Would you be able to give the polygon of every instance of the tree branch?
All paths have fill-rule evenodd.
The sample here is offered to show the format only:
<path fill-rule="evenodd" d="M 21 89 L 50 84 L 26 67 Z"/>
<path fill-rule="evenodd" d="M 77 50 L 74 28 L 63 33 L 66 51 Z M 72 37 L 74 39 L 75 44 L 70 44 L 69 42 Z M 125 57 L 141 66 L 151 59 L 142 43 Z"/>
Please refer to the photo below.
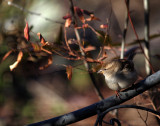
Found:
<path fill-rule="evenodd" d="M 138 110 L 138 109 L 143 110 L 149 112 L 154 115 L 157 116 L 155 115 L 160 115 L 160 112 L 147 108 L 142 106 L 132 105 L 117 105 L 119 106 L 115 106 L 110 108 L 99 114 L 95 124 L 95 126 L 97 126 L 99 122 L 99 125 L 102 125 L 102 122 L 105 115 L 109 112 L 115 109 L 124 108 L 134 108 Z M 143 121 L 146 123 L 146 120 Z M 109 122 L 108 124 L 110 124 Z"/>
<path fill-rule="evenodd" d="M 108 98 L 96 103 L 86 107 L 70 113 L 57 117 L 47 120 L 36 123 L 30 124 L 26 126 L 44 126 L 48 125 L 55 126 L 62 126 L 77 122 L 78 121 L 88 118 L 94 115 L 96 115 L 98 110 L 101 111 L 101 112 L 106 110 L 107 109 L 120 104 L 140 94 L 154 86 L 160 83 L 160 69 L 159 71 L 146 78 L 138 83 L 133 87 L 131 87 L 127 89 L 122 92 L 120 92 L 120 95 L 121 99 L 117 97 L 114 95 Z"/>

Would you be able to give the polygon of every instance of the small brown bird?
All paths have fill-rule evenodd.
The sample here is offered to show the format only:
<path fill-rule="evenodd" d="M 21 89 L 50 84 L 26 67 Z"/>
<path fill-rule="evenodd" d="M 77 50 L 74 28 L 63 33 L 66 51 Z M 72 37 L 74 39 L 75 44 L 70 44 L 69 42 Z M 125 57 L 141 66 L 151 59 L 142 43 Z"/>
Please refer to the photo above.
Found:
<path fill-rule="evenodd" d="M 119 93 L 118 92 L 122 89 L 126 88 L 133 84 L 134 84 L 134 83 L 137 79 L 137 73 L 134 67 L 133 61 L 132 60 L 122 59 L 112 59 L 112 60 L 102 66 L 102 67 L 98 72 L 98 73 L 102 73 L 105 77 L 105 80 L 107 84 L 107 86 L 111 89 L 116 91 L 116 95 L 119 96 Z"/>

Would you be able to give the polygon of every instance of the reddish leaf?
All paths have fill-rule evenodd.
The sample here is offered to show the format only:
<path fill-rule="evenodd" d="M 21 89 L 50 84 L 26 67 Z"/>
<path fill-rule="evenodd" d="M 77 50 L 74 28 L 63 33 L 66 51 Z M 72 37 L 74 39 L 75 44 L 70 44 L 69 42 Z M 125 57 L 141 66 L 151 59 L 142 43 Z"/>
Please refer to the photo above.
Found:
<path fill-rule="evenodd" d="M 66 19 L 65 23 L 65 27 L 70 27 L 70 26 L 72 22 L 71 18 L 67 18 L 69 19 Z"/>
<path fill-rule="evenodd" d="M 69 27 L 71 25 L 72 21 L 72 16 L 69 14 L 68 14 L 62 18 L 66 20 L 65 23 L 65 27 Z"/>
<path fill-rule="evenodd" d="M 12 50 L 10 50 L 10 51 L 6 53 L 2 59 L 3 62 L 12 52 Z"/>
<path fill-rule="evenodd" d="M 86 19 L 86 21 L 90 21 L 95 20 L 100 21 L 100 19 L 96 17 L 92 14 L 91 14 L 89 18 Z"/>
<path fill-rule="evenodd" d="M 108 28 L 108 25 L 106 24 L 102 24 L 101 23 L 100 28 L 104 29 Z"/>
<path fill-rule="evenodd" d="M 96 49 L 94 46 L 86 46 L 88 47 L 82 49 L 86 52 L 91 51 L 92 51 Z"/>
<path fill-rule="evenodd" d="M 73 17 L 69 14 L 65 15 L 67 16 L 63 16 L 63 20 L 64 18 L 65 20 L 69 18 L 71 18 Z"/>
<path fill-rule="evenodd" d="M 17 58 L 17 61 L 13 64 L 9 66 L 11 71 L 13 71 L 13 69 L 15 69 L 17 67 L 23 56 L 23 52 L 21 51 L 20 51 Z"/>
<path fill-rule="evenodd" d="M 45 40 L 41 34 L 42 33 L 37 33 L 37 34 L 39 37 L 40 41 L 42 45 L 42 46 L 46 45 L 46 41 Z"/>
<path fill-rule="evenodd" d="M 72 77 L 72 65 L 71 67 L 70 65 L 66 67 L 66 68 L 67 77 L 70 81 Z"/>
<path fill-rule="evenodd" d="M 30 40 L 29 31 L 28 22 L 26 20 L 26 25 L 24 29 L 24 36 L 28 42 Z"/>
<path fill-rule="evenodd" d="M 83 11 L 78 7 L 74 7 L 74 9 L 80 19 L 82 23 L 85 23 L 85 19 L 83 13 Z"/>
<path fill-rule="evenodd" d="M 90 58 L 86 58 L 87 62 L 94 62 L 94 59 Z"/>
<path fill-rule="evenodd" d="M 105 47 L 103 48 L 108 50 L 113 49 L 109 46 L 103 46 Z"/>

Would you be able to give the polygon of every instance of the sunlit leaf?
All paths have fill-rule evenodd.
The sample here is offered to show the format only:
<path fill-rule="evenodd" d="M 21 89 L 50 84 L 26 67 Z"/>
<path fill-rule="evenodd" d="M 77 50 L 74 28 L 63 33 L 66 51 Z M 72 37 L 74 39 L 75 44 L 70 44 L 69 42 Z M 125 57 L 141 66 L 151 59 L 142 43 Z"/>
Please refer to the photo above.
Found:
<path fill-rule="evenodd" d="M 13 71 L 13 69 L 15 69 L 17 67 L 23 56 L 23 52 L 21 51 L 20 51 L 17 58 L 17 61 L 13 64 L 9 66 L 11 71 Z"/>
<path fill-rule="evenodd" d="M 12 52 L 12 50 L 10 50 L 10 51 L 6 53 L 2 59 L 3 62 Z"/>
<path fill-rule="evenodd" d="M 108 28 L 108 25 L 106 24 L 102 24 L 101 23 L 100 28 L 104 29 Z"/>
<path fill-rule="evenodd" d="M 100 19 L 96 17 L 92 14 L 90 14 L 90 17 L 86 19 L 86 21 L 90 21 L 94 20 L 101 21 Z"/>
<path fill-rule="evenodd" d="M 70 26 L 72 22 L 71 18 L 67 18 L 69 19 L 66 19 L 65 23 L 65 27 L 70 27 Z"/>
<path fill-rule="evenodd" d="M 71 67 L 70 65 L 66 67 L 66 71 L 67 77 L 70 81 L 72 77 L 72 65 Z"/>
<path fill-rule="evenodd" d="M 63 16 L 63 20 L 64 18 L 65 20 L 69 18 L 71 18 L 73 17 L 69 14 L 65 15 L 67 16 Z"/>
<path fill-rule="evenodd" d="M 29 31 L 28 22 L 26 20 L 26 25 L 24 29 L 24 36 L 28 42 L 30 40 Z"/>
<path fill-rule="evenodd" d="M 86 58 L 87 62 L 94 62 L 94 59 L 90 58 Z"/>
<path fill-rule="evenodd" d="M 68 14 L 62 18 L 66 20 L 65 23 L 65 27 L 69 27 L 71 25 L 72 21 L 72 16 L 69 14 Z"/>
<path fill-rule="evenodd" d="M 96 50 L 96 47 L 92 46 L 88 46 L 82 49 L 86 52 Z"/>
<path fill-rule="evenodd" d="M 104 46 L 104 49 L 108 50 L 113 49 L 109 46 Z"/>
<path fill-rule="evenodd" d="M 46 41 L 45 40 L 41 34 L 42 33 L 37 33 L 38 37 L 39 35 L 40 42 L 42 45 L 42 46 L 46 45 Z"/>

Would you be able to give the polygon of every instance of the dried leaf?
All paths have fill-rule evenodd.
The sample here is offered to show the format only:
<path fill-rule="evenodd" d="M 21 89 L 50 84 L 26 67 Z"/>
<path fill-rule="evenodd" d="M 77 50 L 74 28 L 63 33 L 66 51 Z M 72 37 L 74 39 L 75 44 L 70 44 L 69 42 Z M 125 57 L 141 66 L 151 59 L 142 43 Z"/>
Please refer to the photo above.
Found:
<path fill-rule="evenodd" d="M 28 42 L 30 40 L 29 31 L 28 22 L 26 20 L 26 25 L 24 29 L 24 36 Z"/>
<path fill-rule="evenodd" d="M 71 67 L 70 65 L 66 67 L 66 71 L 67 77 L 70 81 L 72 77 L 72 65 Z"/>
<path fill-rule="evenodd" d="M 40 70 L 43 70 L 51 65 L 53 61 L 52 57 L 51 55 L 48 59 L 47 65 L 46 63 L 44 66 L 39 67 Z"/>
<path fill-rule="evenodd" d="M 68 14 L 62 18 L 66 20 L 65 23 L 65 27 L 69 27 L 71 25 L 72 21 L 72 16 L 69 14 Z"/>
<path fill-rule="evenodd" d="M 86 46 L 88 47 L 82 49 L 86 52 L 91 51 L 92 51 L 96 49 L 96 47 L 92 46 Z"/>
<path fill-rule="evenodd" d="M 95 60 L 91 58 L 86 58 L 87 62 L 94 62 Z"/>
<path fill-rule="evenodd" d="M 65 23 L 65 27 L 70 27 L 70 26 L 72 22 L 71 18 L 67 18 L 69 19 L 66 19 Z"/>
<path fill-rule="evenodd" d="M 10 51 L 6 53 L 2 59 L 3 62 L 12 52 L 12 50 L 10 50 Z"/>
<path fill-rule="evenodd" d="M 85 23 L 85 20 L 82 9 L 81 9 L 78 7 L 74 7 L 74 9 L 80 19 L 82 23 Z"/>
<path fill-rule="evenodd" d="M 73 17 L 69 14 L 65 15 L 67 16 L 63 16 L 64 21 L 65 20 L 69 18 L 71 18 Z"/>
<path fill-rule="evenodd" d="M 23 56 L 23 52 L 21 51 L 20 51 L 17 58 L 17 61 L 13 64 L 9 66 L 11 71 L 13 71 L 13 69 L 15 69 L 17 67 Z"/>
<path fill-rule="evenodd" d="M 39 37 L 40 41 L 42 45 L 42 46 L 46 45 L 46 41 L 45 40 L 41 34 L 42 33 L 37 33 L 37 34 Z"/>
<path fill-rule="evenodd" d="M 104 29 L 108 28 L 108 25 L 106 24 L 102 24 L 101 23 L 100 28 Z"/>
<path fill-rule="evenodd" d="M 94 20 L 101 21 L 100 19 L 96 17 L 92 14 L 90 14 L 90 17 L 86 19 L 86 21 L 90 21 Z"/>
<path fill-rule="evenodd" d="M 105 47 L 103 48 L 108 50 L 113 49 L 109 46 L 103 46 Z"/>

